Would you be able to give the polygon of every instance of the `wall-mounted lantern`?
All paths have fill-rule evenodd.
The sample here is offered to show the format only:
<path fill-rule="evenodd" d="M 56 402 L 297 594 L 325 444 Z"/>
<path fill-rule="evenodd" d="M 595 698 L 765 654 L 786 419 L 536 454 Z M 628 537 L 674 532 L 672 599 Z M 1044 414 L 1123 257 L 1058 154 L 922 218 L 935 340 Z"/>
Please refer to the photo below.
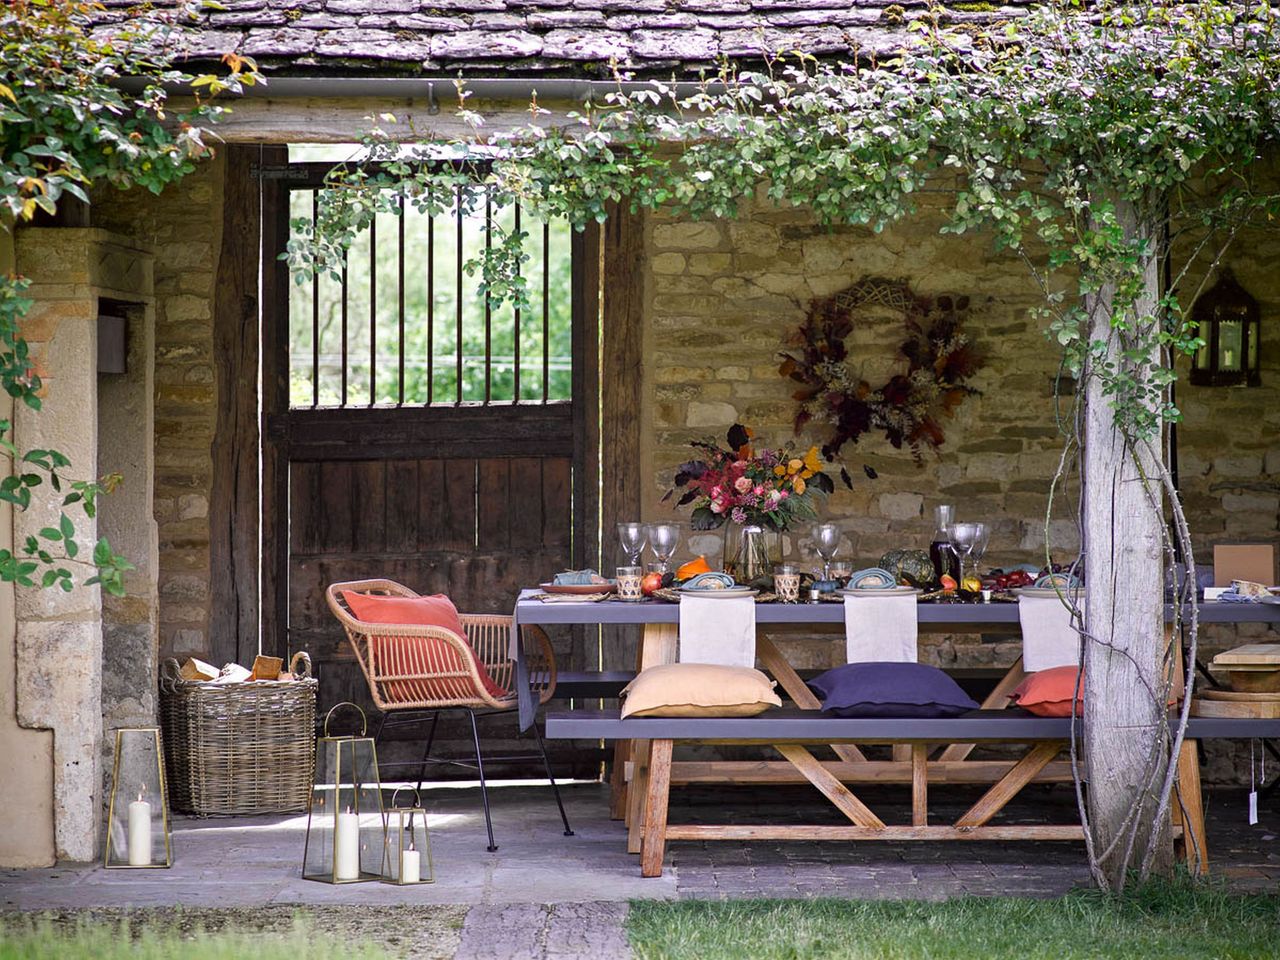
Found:
<path fill-rule="evenodd" d="M 1217 284 L 1199 297 L 1192 310 L 1192 319 L 1198 326 L 1198 335 L 1205 342 L 1194 357 L 1191 373 L 1191 383 L 1205 386 L 1260 385 L 1260 305 L 1238 284 L 1230 268 L 1224 268 Z"/>

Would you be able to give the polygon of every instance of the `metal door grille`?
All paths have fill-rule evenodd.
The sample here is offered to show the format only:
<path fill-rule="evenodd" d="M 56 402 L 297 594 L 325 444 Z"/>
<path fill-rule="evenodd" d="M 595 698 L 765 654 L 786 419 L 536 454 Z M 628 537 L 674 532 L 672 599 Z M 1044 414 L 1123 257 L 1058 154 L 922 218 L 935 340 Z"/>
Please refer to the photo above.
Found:
<path fill-rule="evenodd" d="M 408 206 L 401 215 L 380 214 L 352 245 L 336 280 L 323 274 L 291 289 L 289 304 L 289 401 L 291 409 L 440 405 L 552 404 L 569 402 L 572 389 L 571 228 L 564 221 L 531 221 L 517 205 L 497 206 L 490 196 L 464 198 L 460 191 L 453 212 L 430 218 Z M 528 309 L 522 310 L 509 301 L 497 306 L 482 288 L 481 276 L 468 274 L 464 264 L 482 249 L 491 248 L 496 224 L 508 230 L 526 230 Z M 315 218 L 318 190 L 294 188 L 290 193 L 290 219 Z"/>

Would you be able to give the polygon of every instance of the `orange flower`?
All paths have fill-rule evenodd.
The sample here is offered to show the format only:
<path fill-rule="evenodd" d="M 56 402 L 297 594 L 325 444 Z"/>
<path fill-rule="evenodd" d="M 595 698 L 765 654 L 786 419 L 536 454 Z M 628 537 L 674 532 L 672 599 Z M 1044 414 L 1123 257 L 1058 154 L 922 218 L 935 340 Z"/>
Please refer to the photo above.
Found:
<path fill-rule="evenodd" d="M 801 477 L 797 477 L 793 482 L 793 488 L 796 494 L 800 495 L 804 493 L 806 488 L 805 480 Z"/>
<path fill-rule="evenodd" d="M 786 469 L 783 465 L 778 465 L 774 467 L 774 475 L 778 477 L 783 477 L 786 473 Z"/>
<path fill-rule="evenodd" d="M 798 459 L 791 459 L 787 465 L 787 471 L 792 474 L 798 473 L 803 468 L 803 460 L 796 458 Z"/>
<path fill-rule="evenodd" d="M 818 449 L 816 445 L 809 448 L 804 457 L 804 464 L 811 475 L 820 471 L 821 467 L 821 463 L 819 457 Z"/>

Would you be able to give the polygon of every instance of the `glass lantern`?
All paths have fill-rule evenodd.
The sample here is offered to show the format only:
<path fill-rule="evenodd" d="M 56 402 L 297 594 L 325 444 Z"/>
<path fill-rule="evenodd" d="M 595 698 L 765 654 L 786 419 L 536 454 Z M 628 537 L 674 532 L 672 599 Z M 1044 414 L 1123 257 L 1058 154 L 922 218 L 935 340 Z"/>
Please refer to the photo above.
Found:
<path fill-rule="evenodd" d="M 353 703 L 336 704 L 326 715 L 323 736 L 317 739 L 315 780 L 309 802 L 303 869 L 303 879 L 338 884 L 370 881 L 380 879 L 386 828 L 374 739 L 366 736 L 367 726 L 364 712 Z M 334 712 L 347 705 L 361 714 L 360 735 L 330 736 L 329 725 Z"/>
<path fill-rule="evenodd" d="M 159 727 L 140 728 L 120 728 L 116 732 L 111 789 L 104 852 L 104 867 L 109 869 L 168 868 L 173 864 L 167 810 L 167 796 Z"/>
<path fill-rule="evenodd" d="M 397 885 L 407 885 L 434 882 L 434 872 L 426 817 L 417 789 L 400 787 L 392 796 L 391 807 L 387 812 L 387 827 L 383 865 L 383 881 Z M 413 804 L 409 807 L 397 807 L 396 802 L 397 795 L 406 788 L 413 793 Z"/>
<path fill-rule="evenodd" d="M 1191 319 L 1196 323 L 1198 334 L 1204 344 L 1197 352 L 1192 362 L 1191 383 L 1204 386 L 1257 386 L 1261 384 L 1259 351 L 1260 337 L 1260 308 L 1258 302 L 1242 288 L 1229 268 L 1224 268 L 1218 283 L 1199 297 L 1192 310 Z"/>

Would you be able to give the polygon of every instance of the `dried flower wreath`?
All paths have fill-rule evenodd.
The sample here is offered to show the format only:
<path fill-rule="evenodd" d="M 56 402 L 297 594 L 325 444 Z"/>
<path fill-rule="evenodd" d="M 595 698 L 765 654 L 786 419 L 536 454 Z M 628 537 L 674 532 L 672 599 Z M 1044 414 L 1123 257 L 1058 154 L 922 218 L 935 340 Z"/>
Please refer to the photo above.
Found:
<path fill-rule="evenodd" d="M 835 460 L 845 443 L 856 443 L 867 431 L 880 430 L 894 448 L 908 447 L 919 464 L 926 447 L 936 450 L 945 440 L 940 419 L 951 414 L 964 399 L 979 392 L 966 383 L 981 367 L 984 359 L 962 330 L 969 310 L 969 296 L 924 297 L 913 292 L 905 281 L 871 277 L 830 297 L 813 300 L 806 321 L 787 335 L 779 372 L 799 384 L 793 396 L 800 405 L 793 424 L 797 435 L 810 423 L 822 423 L 829 431 L 821 449 L 826 460 Z M 867 306 L 881 306 L 902 312 L 906 336 L 898 348 L 908 369 L 876 388 L 857 376 L 847 363 L 849 353 L 845 341 L 854 329 L 856 311 Z"/>

